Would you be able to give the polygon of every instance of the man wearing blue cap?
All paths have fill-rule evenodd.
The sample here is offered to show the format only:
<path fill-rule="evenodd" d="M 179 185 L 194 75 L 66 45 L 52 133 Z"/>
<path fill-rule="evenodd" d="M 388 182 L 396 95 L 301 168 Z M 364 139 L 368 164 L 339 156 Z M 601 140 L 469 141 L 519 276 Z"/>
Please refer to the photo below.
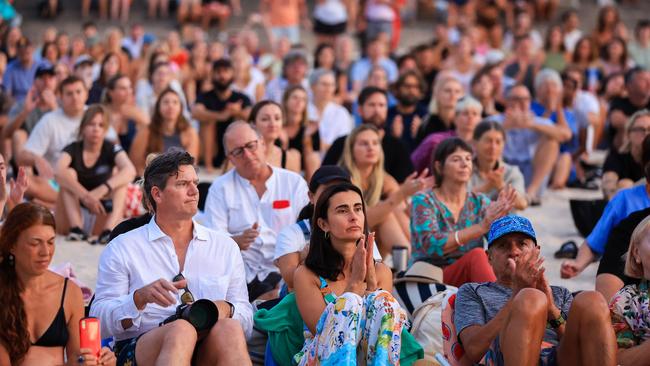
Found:
<path fill-rule="evenodd" d="M 549 285 L 544 273 L 543 260 L 534 230 L 529 220 L 519 216 L 509 215 L 494 221 L 488 234 L 488 257 L 497 278 L 496 282 L 470 283 L 461 286 L 457 294 L 454 321 L 459 337 L 468 358 L 473 362 L 479 362 L 485 355 L 489 364 L 504 365 L 615 365 L 616 355 L 616 340 L 610 321 L 608 306 L 601 294 L 593 291 L 584 291 L 574 298 L 566 288 Z"/>

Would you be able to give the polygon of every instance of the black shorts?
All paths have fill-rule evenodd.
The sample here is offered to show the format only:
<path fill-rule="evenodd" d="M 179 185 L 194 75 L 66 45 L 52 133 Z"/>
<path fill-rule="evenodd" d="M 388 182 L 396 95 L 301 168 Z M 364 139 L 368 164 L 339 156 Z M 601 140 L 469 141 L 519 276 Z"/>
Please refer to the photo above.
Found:
<path fill-rule="evenodd" d="M 114 348 L 114 352 L 117 360 L 116 363 L 117 366 L 137 366 L 136 357 L 136 348 L 137 342 L 142 335 L 146 334 L 146 332 L 136 337 L 115 342 Z M 192 365 L 196 360 L 197 354 L 196 349 L 201 345 L 201 339 L 196 343 L 192 357 Z"/>
<path fill-rule="evenodd" d="M 274 289 L 278 284 L 281 281 L 282 277 L 279 273 L 272 272 L 261 282 L 257 276 L 251 282 L 247 284 L 249 296 L 249 301 L 252 302 L 260 296 Z"/>
<path fill-rule="evenodd" d="M 334 36 L 339 35 L 345 33 L 347 26 L 347 21 L 331 25 L 322 22 L 317 19 L 314 19 L 314 32 L 317 34 L 327 35 Z"/>

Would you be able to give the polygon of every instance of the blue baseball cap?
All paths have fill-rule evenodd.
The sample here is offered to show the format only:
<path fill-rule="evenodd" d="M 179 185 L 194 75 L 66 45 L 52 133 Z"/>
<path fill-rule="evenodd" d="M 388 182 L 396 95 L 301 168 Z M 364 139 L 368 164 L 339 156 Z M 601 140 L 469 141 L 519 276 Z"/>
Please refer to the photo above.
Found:
<path fill-rule="evenodd" d="M 521 233 L 531 237 L 536 244 L 536 235 L 531 223 L 527 218 L 515 215 L 507 215 L 496 220 L 492 223 L 487 238 L 489 247 L 498 239 L 505 235 L 512 233 Z"/>

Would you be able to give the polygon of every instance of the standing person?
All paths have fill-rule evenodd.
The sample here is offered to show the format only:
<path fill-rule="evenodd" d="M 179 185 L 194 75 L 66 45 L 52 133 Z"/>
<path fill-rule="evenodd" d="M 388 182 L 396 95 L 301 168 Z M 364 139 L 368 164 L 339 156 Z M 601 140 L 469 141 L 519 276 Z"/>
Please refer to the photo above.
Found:
<path fill-rule="evenodd" d="M 266 100 L 258 103 L 252 108 L 250 116 L 250 121 L 261 134 L 267 147 L 266 158 L 270 165 L 292 171 L 297 173 L 301 173 L 301 157 L 300 152 L 294 149 L 281 147 L 276 145 L 282 132 L 282 126 L 284 119 L 284 112 L 281 106 L 274 102 Z"/>
<path fill-rule="evenodd" d="M 393 284 L 390 269 L 382 263 L 373 260 L 374 233 L 368 233 L 365 205 L 360 188 L 348 183 L 328 187 L 322 194 L 315 206 L 309 250 L 304 264 L 295 271 L 294 280 L 297 306 L 306 328 L 303 348 L 296 356 L 299 365 L 323 364 L 334 360 L 347 365 L 356 364 L 358 359 L 373 365 L 399 365 L 402 329 L 407 321 L 405 312 L 391 294 Z"/>
<path fill-rule="evenodd" d="M 95 299 L 90 310 L 90 315 L 100 318 L 103 336 L 114 336 L 118 365 L 147 364 L 168 365 L 189 365 L 193 356 L 199 364 L 252 365 L 244 341 L 252 332 L 252 308 L 247 298 L 243 263 L 236 244 L 227 236 L 209 229 L 191 220 L 198 211 L 198 178 L 193 166 L 194 160 L 189 154 L 181 150 L 172 150 L 158 156 L 147 166 L 144 176 L 144 192 L 154 214 L 153 218 L 145 225 L 116 237 L 102 253 L 99 263 Z M 211 300 L 218 309 L 218 319 L 209 331 L 200 335 L 191 323 L 184 320 L 176 320 L 161 326 L 159 324 L 175 313 L 177 305 L 197 299 Z"/>
<path fill-rule="evenodd" d="M 307 184 L 299 174 L 271 166 L 266 162 L 266 143 L 260 135 L 249 123 L 238 121 L 230 125 L 224 135 L 224 148 L 229 161 L 235 167 L 214 181 L 210 187 L 206 201 L 205 209 L 206 219 L 210 227 L 223 232 L 227 232 L 238 245 L 243 255 L 250 302 L 258 298 L 278 297 L 276 288 L 282 278 L 273 262 L 276 237 L 282 228 L 295 222 L 300 211 L 308 202 Z"/>
<path fill-rule="evenodd" d="M 151 124 L 140 129 L 136 134 L 133 141 L 132 147 L 129 152 L 129 156 L 135 166 L 138 176 L 142 176 L 145 168 L 145 162 L 148 155 L 154 153 L 162 153 L 167 151 L 172 148 L 180 148 L 186 151 L 193 157 L 197 157 L 199 153 L 199 137 L 197 131 L 193 128 L 185 117 L 182 112 L 182 102 L 180 97 L 175 90 L 169 88 L 162 92 L 156 104 L 152 118 Z"/>
<path fill-rule="evenodd" d="M 523 217 L 511 215 L 499 219 L 492 223 L 488 236 L 488 258 L 496 276 L 496 281 L 464 284 L 456 296 L 454 322 L 469 362 L 478 362 L 485 356 L 496 365 L 510 364 L 515 365 L 607 365 L 612 366 L 616 364 L 616 339 L 611 324 L 606 300 L 599 293 L 592 291 L 583 291 L 574 298 L 566 288 L 549 285 L 540 256 L 540 247 L 530 221 Z"/>
<path fill-rule="evenodd" d="M 356 14 L 355 1 L 345 0 L 317 0 L 312 14 L 314 19 L 314 26 L 313 30 L 316 35 L 318 44 L 325 43 L 334 44 L 337 40 L 339 36 L 343 35 L 348 27 L 348 23 L 350 20 L 354 21 Z"/>
<path fill-rule="evenodd" d="M 34 176 L 30 181 L 30 188 L 27 194 L 33 196 L 42 202 L 52 206 L 56 203 L 57 197 L 58 185 L 54 179 L 54 169 L 63 149 L 75 140 L 78 133 L 80 122 L 85 109 L 85 101 L 87 97 L 87 90 L 83 80 L 74 76 L 64 79 L 58 88 L 61 96 L 61 107 L 45 114 L 36 125 L 22 149 L 17 153 L 16 161 L 19 166 L 27 166 L 35 168 L 38 172 L 38 176 Z"/>
<path fill-rule="evenodd" d="M 500 192 L 496 201 L 491 202 L 489 198 L 481 193 L 476 193 L 468 190 L 467 185 L 472 175 L 472 147 L 459 138 L 449 138 L 438 145 L 432 160 L 432 169 L 435 180 L 434 187 L 413 195 L 411 211 L 411 263 L 422 260 L 443 267 L 443 282 L 457 287 L 468 282 L 494 281 L 494 274 L 489 266 L 483 247 L 483 238 L 487 233 L 492 222 L 510 211 L 516 198 L 516 192 L 510 187 Z"/>
<path fill-rule="evenodd" d="M 213 90 L 200 94 L 192 110 L 192 116 L 201 122 L 201 145 L 203 149 L 203 157 L 206 170 L 210 172 L 214 170 L 215 165 L 221 165 L 226 157 L 225 151 L 222 144 L 218 144 L 215 157 L 215 141 L 222 139 L 228 126 L 235 120 L 247 120 L 251 109 L 251 101 L 243 94 L 232 90 L 231 86 L 234 79 L 232 62 L 227 59 L 219 59 L 212 64 Z"/>
<path fill-rule="evenodd" d="M 260 12 L 264 18 L 264 22 L 270 29 L 272 34 L 275 39 L 286 38 L 293 44 L 300 43 L 300 25 L 302 22 L 308 30 L 310 24 L 306 0 L 264 0 L 260 2 Z"/>
<path fill-rule="evenodd" d="M 21 37 L 18 41 L 16 45 L 17 54 L 16 59 L 9 62 L 3 76 L 2 84 L 4 89 L 9 95 L 13 97 L 17 103 L 23 100 L 32 86 L 36 70 L 38 65 L 34 58 L 34 48 L 29 39 L 25 37 Z"/>
<path fill-rule="evenodd" d="M 98 236 L 94 243 L 107 244 L 112 229 L 123 219 L 128 185 L 136 176 L 135 168 L 122 147 L 105 139 L 109 127 L 108 112 L 97 103 L 89 107 L 82 118 L 79 129 L 79 140 L 65 147 L 57 163 L 55 176 L 61 187 L 59 196 L 63 210 L 56 210 L 57 225 L 60 233 L 68 235 L 68 240 L 87 240 L 87 233 Z M 90 230 L 84 230 L 85 225 L 80 207 L 84 207 L 97 218 Z"/>
<path fill-rule="evenodd" d="M 21 203 L 9 212 L 0 233 L 0 291 L 3 295 L 0 299 L 0 304 L 3 310 L 0 316 L 0 365 L 63 365 L 66 358 L 71 365 L 78 361 L 90 365 L 115 365 L 115 355 L 107 348 L 102 348 L 99 361 L 90 349 L 80 349 L 79 320 L 84 317 L 83 297 L 80 288 L 73 282 L 49 270 L 55 250 L 55 222 L 51 212 L 47 208 L 31 203 Z"/>

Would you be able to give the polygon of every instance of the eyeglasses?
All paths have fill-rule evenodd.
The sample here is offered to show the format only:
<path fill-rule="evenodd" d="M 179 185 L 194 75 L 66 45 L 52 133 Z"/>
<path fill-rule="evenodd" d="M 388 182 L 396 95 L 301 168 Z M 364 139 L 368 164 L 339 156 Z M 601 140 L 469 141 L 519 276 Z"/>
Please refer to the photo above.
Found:
<path fill-rule="evenodd" d="M 181 302 L 184 304 L 190 304 L 194 302 L 195 300 L 193 295 L 190 291 L 187 286 L 183 288 L 184 291 L 180 298 L 181 298 Z M 180 281 L 185 279 L 185 278 L 182 273 L 180 273 L 174 277 L 172 281 L 175 282 Z"/>
<path fill-rule="evenodd" d="M 244 150 L 247 150 L 251 152 L 255 152 L 257 150 L 259 142 L 258 140 L 253 140 L 240 147 L 234 149 L 230 151 L 229 155 L 233 157 L 238 158 L 242 156 L 244 152 Z"/>
<path fill-rule="evenodd" d="M 650 127 L 648 128 L 638 127 L 634 127 L 629 130 L 630 133 L 640 133 L 646 135 L 650 134 Z"/>

